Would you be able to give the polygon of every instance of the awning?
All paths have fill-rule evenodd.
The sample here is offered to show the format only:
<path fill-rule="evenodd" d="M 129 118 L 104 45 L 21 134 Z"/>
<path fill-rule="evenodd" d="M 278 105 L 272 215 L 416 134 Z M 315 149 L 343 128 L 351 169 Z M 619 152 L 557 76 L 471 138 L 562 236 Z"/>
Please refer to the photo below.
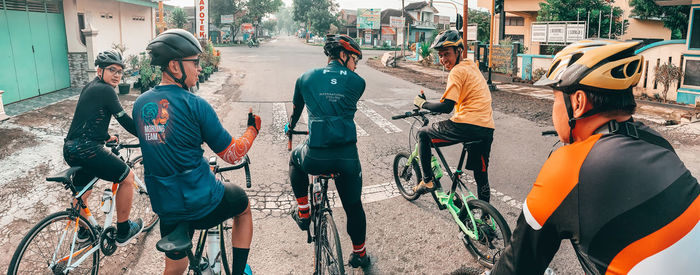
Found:
<path fill-rule="evenodd" d="M 156 2 L 149 0 L 117 0 L 118 2 L 122 2 L 136 5 L 149 7 L 156 8 L 158 7 L 158 4 L 157 0 Z"/>

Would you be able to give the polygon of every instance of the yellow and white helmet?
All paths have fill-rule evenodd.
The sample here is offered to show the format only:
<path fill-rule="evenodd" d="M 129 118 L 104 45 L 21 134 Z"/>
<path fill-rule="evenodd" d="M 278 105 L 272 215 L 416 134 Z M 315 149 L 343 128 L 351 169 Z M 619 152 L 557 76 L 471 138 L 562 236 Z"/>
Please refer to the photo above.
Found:
<path fill-rule="evenodd" d="M 637 84 L 640 78 L 643 60 L 642 55 L 635 55 L 636 48 L 640 45 L 640 41 L 623 42 L 610 40 L 581 40 L 566 47 L 556 54 L 547 73 L 533 85 L 540 86 L 549 86 L 555 89 L 570 93 L 574 92 L 579 89 L 584 89 L 591 92 L 617 92 L 626 91 Z"/>

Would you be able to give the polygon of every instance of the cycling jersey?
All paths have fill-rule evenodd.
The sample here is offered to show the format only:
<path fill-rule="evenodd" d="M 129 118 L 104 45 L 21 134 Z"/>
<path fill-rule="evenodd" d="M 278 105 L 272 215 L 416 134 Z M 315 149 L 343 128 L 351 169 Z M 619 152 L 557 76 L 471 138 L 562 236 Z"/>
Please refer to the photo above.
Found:
<path fill-rule="evenodd" d="M 457 123 L 466 123 L 483 127 L 495 129 L 495 126 L 492 114 L 492 109 L 491 105 L 492 101 L 490 91 L 486 81 L 475 63 L 468 59 L 463 59 L 449 72 L 446 88 L 441 100 L 448 99 L 455 102 L 453 116 L 449 119 Z"/>
<path fill-rule="evenodd" d="M 607 123 L 586 140 L 567 145 L 553 152 L 544 165 L 525 202 L 509 247 L 505 251 L 490 274 L 542 274 L 558 249 L 562 239 L 570 239 L 579 260 L 586 274 L 697 274 L 700 264 L 697 258 L 697 247 L 700 242 L 700 185 L 660 135 L 641 123 L 634 122 L 640 137 L 644 134 L 652 138 L 643 138 L 609 133 Z M 654 139 L 661 142 L 648 142 Z"/>
<path fill-rule="evenodd" d="M 211 149 L 228 162 L 232 162 L 246 154 L 258 132 L 254 127 L 249 127 L 241 139 L 235 140 L 222 126 L 213 108 L 202 98 L 183 89 L 176 85 L 162 85 L 154 88 L 140 96 L 134 104 L 133 113 L 141 146 L 145 171 L 145 179 L 153 209 L 160 217 L 163 223 L 169 224 L 201 218 L 214 210 L 224 196 L 224 186 L 216 180 L 203 154 L 202 143 L 206 142 Z"/>
<path fill-rule="evenodd" d="M 102 142 L 110 138 L 108 130 L 112 115 L 118 118 L 126 116 L 113 87 L 96 77 L 82 89 L 68 133 L 65 139 L 70 140 L 78 139 L 83 140 L 98 141 Z M 130 118 L 126 121 L 120 118 L 119 123 L 130 133 L 135 135 L 135 131 L 133 123 Z"/>
<path fill-rule="evenodd" d="M 359 75 L 343 66 L 339 62 L 334 60 L 325 67 L 311 70 L 303 74 L 296 82 L 293 100 L 294 110 L 291 119 L 290 128 L 294 128 L 302 112 L 304 104 L 308 109 L 309 144 L 310 148 L 325 148 L 356 143 L 356 127 L 354 121 L 354 116 L 357 109 L 357 103 L 364 92 L 366 82 Z"/>

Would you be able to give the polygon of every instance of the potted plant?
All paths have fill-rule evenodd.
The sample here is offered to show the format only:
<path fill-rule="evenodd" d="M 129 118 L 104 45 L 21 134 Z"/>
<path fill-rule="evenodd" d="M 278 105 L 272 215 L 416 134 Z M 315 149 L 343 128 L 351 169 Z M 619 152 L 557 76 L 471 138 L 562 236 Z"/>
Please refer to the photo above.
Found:
<path fill-rule="evenodd" d="M 139 75 L 140 89 L 141 93 L 142 93 L 150 89 L 152 81 L 154 78 L 155 70 L 150 64 L 150 57 L 142 53 L 140 58 L 139 65 Z"/>

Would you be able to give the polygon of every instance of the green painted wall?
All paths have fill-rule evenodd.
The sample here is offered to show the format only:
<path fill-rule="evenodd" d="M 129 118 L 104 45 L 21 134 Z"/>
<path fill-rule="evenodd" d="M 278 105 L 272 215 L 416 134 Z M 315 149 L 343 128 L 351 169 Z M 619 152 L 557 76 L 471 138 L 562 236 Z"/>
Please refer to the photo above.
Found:
<path fill-rule="evenodd" d="M 10 36 L 10 42 L 12 46 L 14 57 L 16 73 L 15 77 L 18 84 L 18 89 L 19 98 L 22 99 L 39 95 L 39 86 L 37 81 L 35 61 L 32 46 L 33 44 L 28 13 L 26 12 L 7 10 L 6 12 Z M 11 102 L 3 100 L 4 105 Z M 5 93 L 12 93 L 11 89 Z"/>
<path fill-rule="evenodd" d="M 12 50 L 12 46 L 9 42 L 10 40 L 10 36 L 7 19 L 6 11 L 1 9 L 0 10 L 0 42 L 0 62 L 1 66 L 0 73 L 0 90 L 4 90 L 5 92 L 2 96 L 5 103 L 19 100 L 18 86 L 16 78 L 14 55 Z"/>

